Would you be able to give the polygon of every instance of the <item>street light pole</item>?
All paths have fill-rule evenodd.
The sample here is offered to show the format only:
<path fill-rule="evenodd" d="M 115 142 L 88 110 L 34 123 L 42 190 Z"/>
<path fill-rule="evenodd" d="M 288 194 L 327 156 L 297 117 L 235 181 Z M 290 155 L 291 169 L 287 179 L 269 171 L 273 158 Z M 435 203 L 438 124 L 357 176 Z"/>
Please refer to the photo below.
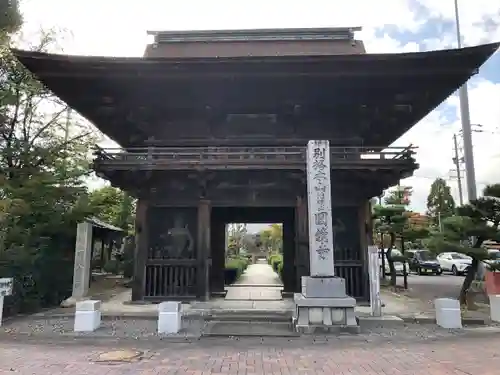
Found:
<path fill-rule="evenodd" d="M 475 172 L 474 159 L 473 155 L 472 134 L 470 116 L 467 83 L 465 83 L 459 90 L 460 111 L 463 136 L 464 157 L 465 165 L 467 189 L 469 201 L 477 199 L 476 181 Z M 458 0 L 454 0 L 456 29 L 458 48 L 462 47 L 460 27 Z"/>

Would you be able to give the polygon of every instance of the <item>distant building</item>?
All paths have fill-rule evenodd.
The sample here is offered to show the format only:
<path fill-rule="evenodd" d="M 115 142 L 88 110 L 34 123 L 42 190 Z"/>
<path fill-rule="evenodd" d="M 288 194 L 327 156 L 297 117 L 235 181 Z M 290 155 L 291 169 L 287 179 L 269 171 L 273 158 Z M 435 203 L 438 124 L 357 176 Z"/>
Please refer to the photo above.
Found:
<path fill-rule="evenodd" d="M 409 217 L 408 219 L 410 226 L 411 226 L 415 228 L 426 228 L 430 226 L 430 219 L 427 215 L 416 212 L 412 212 Z"/>

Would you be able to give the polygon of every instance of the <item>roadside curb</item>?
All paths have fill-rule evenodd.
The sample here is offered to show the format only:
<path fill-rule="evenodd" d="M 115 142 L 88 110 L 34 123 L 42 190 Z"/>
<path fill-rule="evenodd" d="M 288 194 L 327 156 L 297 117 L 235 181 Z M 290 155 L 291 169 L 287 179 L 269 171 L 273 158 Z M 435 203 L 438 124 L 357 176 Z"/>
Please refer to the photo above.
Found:
<path fill-rule="evenodd" d="M 419 316 L 397 315 L 400 318 L 406 323 L 419 324 L 436 324 L 436 320 L 434 316 L 426 315 Z M 462 325 L 483 326 L 488 326 L 492 323 L 489 319 L 475 318 L 462 318 Z"/>
<path fill-rule="evenodd" d="M 104 346 L 123 344 L 157 344 L 161 343 L 184 344 L 194 343 L 200 340 L 203 336 L 199 335 L 171 336 L 156 336 L 134 337 L 119 337 L 104 334 L 80 335 L 61 335 L 45 334 L 35 335 L 27 333 L 9 334 L 0 333 L 0 343 L 21 343 L 44 344 L 68 344 Z"/>

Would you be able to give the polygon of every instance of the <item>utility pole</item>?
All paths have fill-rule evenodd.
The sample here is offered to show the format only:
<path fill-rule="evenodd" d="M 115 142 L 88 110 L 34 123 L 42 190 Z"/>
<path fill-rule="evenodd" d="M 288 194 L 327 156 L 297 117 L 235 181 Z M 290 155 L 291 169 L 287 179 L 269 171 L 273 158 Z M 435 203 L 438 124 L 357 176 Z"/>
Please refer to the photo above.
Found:
<path fill-rule="evenodd" d="M 457 137 L 455 133 L 453 136 L 454 150 L 454 154 L 453 161 L 455 165 L 456 169 L 458 186 L 459 198 L 460 206 L 463 206 L 464 202 L 463 201 L 462 180 L 461 176 L 460 163 L 459 155 Z"/>
<path fill-rule="evenodd" d="M 468 199 L 469 201 L 477 199 L 476 182 L 474 160 L 473 156 L 472 133 L 471 126 L 468 94 L 467 83 L 459 88 L 460 110 L 463 135 L 464 158 L 465 164 Z M 462 47 L 460 27 L 459 16 L 459 11 L 458 0 L 454 0 L 455 10 L 455 17 L 457 40 L 458 48 Z"/>

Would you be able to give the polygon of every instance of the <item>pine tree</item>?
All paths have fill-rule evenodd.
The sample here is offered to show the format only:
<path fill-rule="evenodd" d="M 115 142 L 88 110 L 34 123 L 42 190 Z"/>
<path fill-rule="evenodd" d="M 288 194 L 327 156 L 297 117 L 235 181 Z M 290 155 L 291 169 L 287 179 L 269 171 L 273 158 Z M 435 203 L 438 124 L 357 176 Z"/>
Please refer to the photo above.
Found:
<path fill-rule="evenodd" d="M 467 304 L 467 294 L 476 275 L 481 261 L 489 258 L 487 250 L 482 247 L 483 243 L 488 240 L 500 241 L 500 184 L 494 184 L 486 187 L 483 192 L 484 196 L 465 205 L 457 208 L 457 215 L 446 218 L 442 222 L 443 231 L 434 233 L 429 244 L 430 248 L 437 253 L 446 252 L 457 252 L 468 255 L 472 258 L 472 263 L 463 282 L 459 297 L 461 304 Z M 490 268 L 494 268 L 494 265 L 489 265 Z"/>
<path fill-rule="evenodd" d="M 427 200 L 427 214 L 430 218 L 432 223 L 435 227 L 439 227 L 440 221 L 453 215 L 455 211 L 455 203 L 450 191 L 450 187 L 447 185 L 445 180 L 441 178 L 437 178 L 432 184 L 430 190 Z"/>

